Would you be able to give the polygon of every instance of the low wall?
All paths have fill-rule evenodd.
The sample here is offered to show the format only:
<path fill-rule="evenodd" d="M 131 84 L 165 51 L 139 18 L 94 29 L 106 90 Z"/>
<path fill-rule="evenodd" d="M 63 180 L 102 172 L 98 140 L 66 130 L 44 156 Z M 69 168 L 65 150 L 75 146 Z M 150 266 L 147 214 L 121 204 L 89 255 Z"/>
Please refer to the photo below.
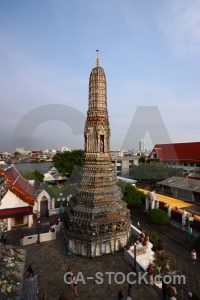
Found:
<path fill-rule="evenodd" d="M 24 245 L 29 245 L 37 243 L 38 239 L 38 235 L 30 235 L 32 236 L 27 236 L 23 238 L 20 239 L 20 245 L 26 246 Z M 56 232 L 49 232 L 47 233 L 42 233 L 39 235 L 40 241 L 40 242 L 44 242 L 54 240 L 56 239 Z"/>
<path fill-rule="evenodd" d="M 137 254 L 136 257 L 136 261 L 135 263 L 134 250 L 134 246 L 131 246 L 129 250 L 124 249 L 124 257 L 133 268 L 136 268 L 136 271 L 141 273 L 143 274 L 145 273 L 147 268 L 149 265 L 150 261 L 152 261 L 154 256 L 154 252 L 151 250 L 153 246 L 151 242 L 148 242 L 148 245 L 146 249 L 142 246 L 141 245 L 137 245 L 137 252 L 135 253 L 138 253 L 138 249 L 139 251 L 141 247 L 141 250 L 139 255 Z M 139 236 L 141 232 L 142 231 L 132 225 L 131 226 L 131 234 L 135 236 L 135 235 Z M 149 275 L 147 274 L 145 277 L 150 284 L 150 282 Z"/>
<path fill-rule="evenodd" d="M 59 208 L 53 208 L 55 209 L 50 209 L 50 213 L 49 211 L 50 216 L 55 214 L 59 214 L 60 212 Z"/>
<path fill-rule="evenodd" d="M 56 232 L 60 231 L 63 227 L 63 222 L 59 222 L 59 225 L 52 225 L 51 228 L 52 230 L 54 227 L 55 231 Z"/>
<path fill-rule="evenodd" d="M 141 230 L 140 230 L 134 226 L 132 224 L 131 227 L 131 235 L 135 235 L 133 236 L 138 235 L 138 237 L 141 233 Z"/>

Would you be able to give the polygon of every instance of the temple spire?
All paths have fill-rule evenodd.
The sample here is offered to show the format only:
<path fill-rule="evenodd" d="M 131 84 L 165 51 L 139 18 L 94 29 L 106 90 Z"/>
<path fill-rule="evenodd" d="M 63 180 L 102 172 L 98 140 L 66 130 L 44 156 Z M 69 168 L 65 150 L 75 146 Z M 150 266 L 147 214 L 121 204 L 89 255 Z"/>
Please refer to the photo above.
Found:
<path fill-rule="evenodd" d="M 99 66 L 100 62 L 98 55 L 99 50 L 96 50 L 97 55 L 95 60 L 96 66 Z"/>

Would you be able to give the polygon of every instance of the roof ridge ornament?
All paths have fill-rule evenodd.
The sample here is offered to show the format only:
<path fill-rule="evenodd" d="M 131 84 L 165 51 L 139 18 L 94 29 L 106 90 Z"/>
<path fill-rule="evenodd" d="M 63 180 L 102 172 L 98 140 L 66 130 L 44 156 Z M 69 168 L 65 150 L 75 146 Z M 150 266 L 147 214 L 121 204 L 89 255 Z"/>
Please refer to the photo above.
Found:
<path fill-rule="evenodd" d="M 98 55 L 99 50 L 96 50 L 97 55 L 95 61 L 97 68 L 99 66 L 100 62 Z"/>

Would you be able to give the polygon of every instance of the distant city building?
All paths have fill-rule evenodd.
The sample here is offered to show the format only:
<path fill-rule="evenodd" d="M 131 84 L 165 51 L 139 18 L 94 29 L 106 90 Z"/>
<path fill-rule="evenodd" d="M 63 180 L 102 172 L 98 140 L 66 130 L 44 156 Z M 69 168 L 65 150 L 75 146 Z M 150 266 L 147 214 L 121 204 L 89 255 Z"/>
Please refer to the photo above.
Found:
<path fill-rule="evenodd" d="M 147 161 L 154 162 L 163 162 L 169 165 L 176 167 L 182 168 L 187 171 L 191 171 L 198 167 L 199 169 L 200 165 L 200 142 L 190 142 L 188 143 L 183 143 L 161 144 L 156 144 L 153 149 L 149 155 L 147 159 Z"/>
<path fill-rule="evenodd" d="M 139 143 L 139 150 L 140 152 L 144 152 L 144 141 L 142 138 Z"/>
<path fill-rule="evenodd" d="M 122 150 L 111 150 L 110 152 L 112 157 L 119 156 L 123 157 L 124 155 L 124 151 Z"/>
<path fill-rule="evenodd" d="M 118 177 L 119 176 L 128 177 L 132 166 L 134 165 L 138 165 L 139 163 L 139 156 L 112 156 L 112 162 L 114 165 L 115 171 Z"/>
<path fill-rule="evenodd" d="M 18 148 L 16 148 L 16 152 L 17 152 L 23 155 L 24 154 L 28 154 L 32 151 L 28 150 L 26 150 L 22 147 Z"/>
<path fill-rule="evenodd" d="M 139 163 L 139 157 L 137 153 L 135 154 L 132 153 L 126 150 L 114 150 L 116 151 L 111 151 L 112 161 L 112 162 L 114 165 L 115 171 L 118 177 L 119 176 L 128 177 L 129 175 L 130 170 L 133 165 L 138 165 Z"/>
<path fill-rule="evenodd" d="M 61 147 L 61 152 L 71 152 L 71 149 L 65 146 Z"/>
<path fill-rule="evenodd" d="M 30 155 L 29 158 L 31 162 L 40 162 L 47 161 L 48 157 L 47 154 L 43 153 L 43 151 L 41 150 L 33 150 Z"/>

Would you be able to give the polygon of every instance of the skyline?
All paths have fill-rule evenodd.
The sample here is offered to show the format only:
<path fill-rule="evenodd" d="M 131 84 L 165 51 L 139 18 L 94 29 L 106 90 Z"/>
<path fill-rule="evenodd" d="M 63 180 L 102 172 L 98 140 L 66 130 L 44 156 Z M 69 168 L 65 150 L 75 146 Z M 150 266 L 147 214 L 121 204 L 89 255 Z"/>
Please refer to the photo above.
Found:
<path fill-rule="evenodd" d="M 1 103 L 0 118 L 1 122 L 0 141 L 0 151 L 8 151 L 20 147 L 27 148 L 27 132 L 28 125 L 21 128 L 22 135 L 18 145 L 13 135 L 22 118 L 32 115 L 36 121 L 32 136 L 28 136 L 31 149 L 59 147 L 66 146 L 71 149 L 84 147 L 83 135 L 84 123 L 88 107 L 88 92 L 90 72 L 95 65 L 96 49 L 99 49 L 100 66 L 104 69 L 107 81 L 107 93 L 108 111 L 111 130 L 111 150 L 121 149 L 123 145 L 132 121 L 139 108 L 146 108 L 145 120 L 154 124 L 156 115 L 148 116 L 151 112 L 151 108 L 155 107 L 159 113 L 168 134 L 164 135 L 163 142 L 170 140 L 174 143 L 199 141 L 200 129 L 199 107 L 200 103 L 200 21 L 199 14 L 200 4 L 199 0 L 150 1 L 126 0 L 122 2 L 115 0 L 105 1 L 66 1 L 58 0 L 45 2 L 20 0 L 12 3 L 0 2 L 0 85 Z M 130 142 L 130 149 L 134 148 L 134 143 L 139 146 L 139 140 L 144 138 L 146 150 L 152 148 L 155 143 L 160 143 L 159 137 L 152 142 L 148 132 L 135 141 Z M 73 126 L 77 126 L 76 135 L 64 121 L 65 116 L 69 119 L 71 110 L 80 117 L 71 120 Z M 67 111 L 63 117 L 64 106 Z M 44 107 L 49 114 L 44 114 Z"/>

